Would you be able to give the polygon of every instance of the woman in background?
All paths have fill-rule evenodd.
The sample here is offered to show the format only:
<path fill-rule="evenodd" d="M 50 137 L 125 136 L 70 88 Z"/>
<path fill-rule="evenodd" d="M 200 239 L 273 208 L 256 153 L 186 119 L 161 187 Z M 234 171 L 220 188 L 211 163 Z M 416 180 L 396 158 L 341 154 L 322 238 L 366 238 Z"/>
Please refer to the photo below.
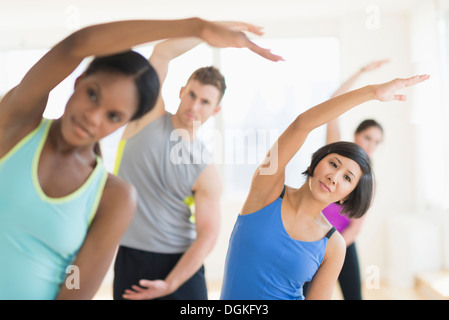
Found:
<path fill-rule="evenodd" d="M 345 300 L 361 300 L 362 298 L 360 267 L 355 243 L 355 239 L 359 233 L 366 216 L 356 219 L 351 219 L 342 213 L 342 205 L 338 203 L 332 203 L 322 211 L 327 220 L 340 232 L 344 239 L 346 244 L 346 253 L 344 263 L 338 279 L 341 291 Z M 383 128 L 376 120 L 368 119 L 360 123 L 354 133 L 354 143 L 363 148 L 370 158 L 371 158 L 378 145 L 383 139 Z M 380 60 L 371 63 L 363 67 L 344 82 L 336 92 L 331 97 L 335 97 L 347 92 L 362 75 L 366 73 L 377 69 L 389 61 L 387 60 Z M 337 118 L 327 124 L 326 144 L 332 143 L 341 140 L 341 136 L 339 123 L 339 119 Z M 308 283 L 303 290 L 307 293 Z"/>

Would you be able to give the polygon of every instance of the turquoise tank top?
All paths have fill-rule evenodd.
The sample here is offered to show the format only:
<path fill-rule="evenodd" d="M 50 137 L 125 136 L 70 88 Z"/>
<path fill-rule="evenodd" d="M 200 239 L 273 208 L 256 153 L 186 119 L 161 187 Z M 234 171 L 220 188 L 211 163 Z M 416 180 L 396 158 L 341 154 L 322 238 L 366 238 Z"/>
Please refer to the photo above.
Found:
<path fill-rule="evenodd" d="M 248 215 L 239 215 L 231 235 L 225 266 L 225 270 L 221 296 L 221 300 L 297 300 L 304 299 L 302 288 L 305 282 L 311 281 L 323 260 L 328 240 L 336 228 L 332 228 L 324 238 L 317 241 L 308 242 L 296 240 L 290 237 L 284 227 L 281 215 L 282 194 L 277 200 L 256 212 Z"/>
<path fill-rule="evenodd" d="M 59 198 L 52 198 L 45 195 L 39 184 L 37 173 L 38 162 L 51 124 L 51 120 L 43 119 L 40 125 L 23 139 L 0 160 L 0 299 L 54 299 L 57 295 L 71 269 L 65 269 L 72 264 L 85 238 L 89 225 L 95 214 L 107 177 L 107 172 L 104 168 L 101 159 L 97 157 L 97 165 L 89 177 L 79 189 L 69 195 Z"/>

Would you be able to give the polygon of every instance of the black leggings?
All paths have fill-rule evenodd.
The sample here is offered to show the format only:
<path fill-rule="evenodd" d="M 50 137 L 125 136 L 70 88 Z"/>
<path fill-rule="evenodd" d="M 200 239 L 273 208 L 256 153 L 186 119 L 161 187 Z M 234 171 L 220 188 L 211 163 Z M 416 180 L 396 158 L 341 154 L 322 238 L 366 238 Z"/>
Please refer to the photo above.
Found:
<path fill-rule="evenodd" d="M 362 300 L 361 287 L 361 282 L 360 271 L 357 253 L 355 243 L 353 243 L 347 247 L 346 255 L 344 263 L 338 279 L 343 296 L 345 300 Z"/>
<path fill-rule="evenodd" d="M 345 260 L 341 271 L 338 279 L 343 296 L 344 300 L 362 300 L 361 287 L 361 282 L 360 271 L 357 253 L 355 243 L 353 243 L 347 247 L 346 252 Z M 303 293 L 305 297 L 310 284 L 309 282 L 304 284 L 303 289 Z"/>
<path fill-rule="evenodd" d="M 165 254 L 149 252 L 131 248 L 120 246 L 118 250 L 114 266 L 113 296 L 114 300 L 123 300 L 122 295 L 126 289 L 131 289 L 131 285 L 138 285 L 139 280 L 143 279 L 152 280 L 160 279 L 163 280 L 174 267 L 183 254 Z M 203 265 L 196 273 L 173 293 L 167 296 L 156 299 L 155 300 L 208 300 L 204 271 Z"/>

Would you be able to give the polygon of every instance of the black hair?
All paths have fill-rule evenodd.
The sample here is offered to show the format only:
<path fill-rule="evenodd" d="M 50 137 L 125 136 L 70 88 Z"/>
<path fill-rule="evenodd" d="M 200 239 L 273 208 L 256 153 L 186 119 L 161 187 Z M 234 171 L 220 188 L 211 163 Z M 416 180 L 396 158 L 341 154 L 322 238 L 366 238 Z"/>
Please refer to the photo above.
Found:
<path fill-rule="evenodd" d="M 159 79 L 156 72 L 147 59 L 135 51 L 130 50 L 124 52 L 112 55 L 97 57 L 91 62 L 84 73 L 87 76 L 99 71 L 103 71 L 119 73 L 133 77 L 136 86 L 138 97 L 138 103 L 137 110 L 131 119 L 132 120 L 140 118 L 152 109 L 156 102 L 159 92 L 160 86 Z"/>
<path fill-rule="evenodd" d="M 372 171 L 370 158 L 364 150 L 355 143 L 341 141 L 326 145 L 317 150 L 312 156 L 311 163 L 307 170 L 302 173 L 308 177 L 312 177 L 316 167 L 321 160 L 329 154 L 335 153 L 353 160 L 360 166 L 362 173 L 359 182 L 353 191 L 347 197 L 343 204 L 341 213 L 350 218 L 360 218 L 365 214 L 371 205 L 374 195 L 374 175 Z"/>
<path fill-rule="evenodd" d="M 366 119 L 359 124 L 355 131 L 355 133 L 359 133 L 371 127 L 375 127 L 379 128 L 382 133 L 384 132 L 382 127 L 380 123 L 373 119 Z"/>

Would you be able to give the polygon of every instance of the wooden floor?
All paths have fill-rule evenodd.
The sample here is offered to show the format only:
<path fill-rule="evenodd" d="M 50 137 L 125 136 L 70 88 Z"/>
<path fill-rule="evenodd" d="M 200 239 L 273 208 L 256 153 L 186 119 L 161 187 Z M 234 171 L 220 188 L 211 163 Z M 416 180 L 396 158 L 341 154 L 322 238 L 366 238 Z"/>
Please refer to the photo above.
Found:
<path fill-rule="evenodd" d="M 389 286 L 386 284 L 380 284 L 379 288 L 375 289 L 365 289 L 363 292 L 363 299 L 368 300 L 417 300 L 436 299 L 423 293 L 417 288 L 398 288 Z M 96 300 L 108 300 L 112 299 L 112 290 L 110 285 L 103 285 L 98 292 L 94 298 Z M 218 300 L 220 293 L 220 284 L 208 284 L 209 292 L 209 300 Z M 342 300 L 342 297 L 339 288 L 336 288 L 332 300 Z"/>
<path fill-rule="evenodd" d="M 362 294 L 364 300 L 424 300 L 428 298 L 419 292 L 416 288 L 396 288 L 389 286 L 385 284 L 380 284 L 379 289 L 365 289 Z M 332 300 L 342 300 L 343 298 L 340 290 L 337 286 L 333 295 Z M 215 290 L 210 290 L 209 299 L 219 299 L 219 291 Z"/>
<path fill-rule="evenodd" d="M 431 299 L 440 300 L 449 300 L 449 270 L 441 270 L 441 271 L 421 273 L 416 276 L 416 285 L 418 289 L 422 294 Z"/>

